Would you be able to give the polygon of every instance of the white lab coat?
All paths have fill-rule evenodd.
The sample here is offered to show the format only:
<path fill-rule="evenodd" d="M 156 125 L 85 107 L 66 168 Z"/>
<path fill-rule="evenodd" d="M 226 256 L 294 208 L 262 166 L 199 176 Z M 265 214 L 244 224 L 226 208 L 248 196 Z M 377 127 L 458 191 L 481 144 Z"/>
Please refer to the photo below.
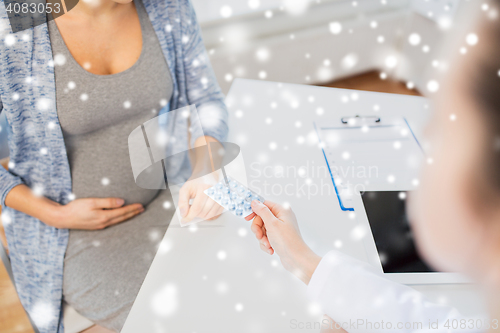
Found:
<path fill-rule="evenodd" d="M 457 310 L 449 306 L 432 303 L 419 292 L 407 286 L 393 282 L 387 279 L 373 267 L 367 263 L 357 260 L 338 251 L 330 251 L 321 261 L 314 273 L 308 286 L 308 293 L 312 301 L 317 302 L 325 313 L 335 321 L 337 325 L 349 332 L 430 332 L 436 333 L 445 332 L 482 332 L 486 326 L 480 326 L 478 320 L 484 320 L 483 325 L 489 324 L 483 317 L 465 318 L 461 316 Z M 466 327 L 462 326 L 465 320 Z"/>

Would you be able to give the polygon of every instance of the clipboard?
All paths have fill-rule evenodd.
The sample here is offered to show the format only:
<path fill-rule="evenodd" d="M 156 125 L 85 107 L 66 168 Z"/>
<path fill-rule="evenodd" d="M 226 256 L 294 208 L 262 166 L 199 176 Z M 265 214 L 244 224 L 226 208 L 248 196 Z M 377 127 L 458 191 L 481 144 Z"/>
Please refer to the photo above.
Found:
<path fill-rule="evenodd" d="M 354 211 L 354 206 L 352 200 L 355 193 L 371 190 L 396 190 L 400 187 L 411 188 L 418 188 L 418 180 L 419 168 L 425 157 L 424 151 L 405 118 L 401 117 L 391 117 L 363 116 L 342 117 L 338 123 L 314 123 L 320 146 L 341 210 L 346 211 Z"/>

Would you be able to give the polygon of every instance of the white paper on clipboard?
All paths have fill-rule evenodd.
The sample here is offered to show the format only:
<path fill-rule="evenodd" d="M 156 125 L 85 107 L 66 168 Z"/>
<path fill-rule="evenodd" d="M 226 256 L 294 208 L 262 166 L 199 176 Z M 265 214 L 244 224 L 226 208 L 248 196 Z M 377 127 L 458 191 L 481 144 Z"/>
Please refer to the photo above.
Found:
<path fill-rule="evenodd" d="M 346 124 L 341 122 L 329 124 L 317 123 L 315 125 L 326 162 L 336 190 L 340 206 L 344 210 L 353 210 L 352 195 L 358 192 L 372 190 L 398 190 L 400 186 L 415 188 L 418 184 L 418 175 L 419 167 L 425 156 L 406 119 L 402 118 L 378 118 L 368 117 L 364 121 L 362 117 Z"/>

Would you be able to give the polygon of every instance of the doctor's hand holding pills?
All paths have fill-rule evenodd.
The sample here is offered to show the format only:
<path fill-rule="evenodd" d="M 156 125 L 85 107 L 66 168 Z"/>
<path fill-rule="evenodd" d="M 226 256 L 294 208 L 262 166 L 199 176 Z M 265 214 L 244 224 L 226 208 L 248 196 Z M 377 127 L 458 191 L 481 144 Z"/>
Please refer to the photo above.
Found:
<path fill-rule="evenodd" d="M 276 203 L 266 200 L 263 204 L 255 199 L 252 203 L 252 209 L 254 213 L 245 219 L 249 220 L 255 216 L 252 224 L 251 229 L 256 236 L 260 243 L 260 248 L 267 253 L 272 254 L 276 253 L 279 257 L 284 267 L 299 278 L 305 283 L 308 284 L 313 274 L 321 259 L 321 257 L 315 254 L 302 239 L 295 214 L 291 208 L 286 208 Z"/>

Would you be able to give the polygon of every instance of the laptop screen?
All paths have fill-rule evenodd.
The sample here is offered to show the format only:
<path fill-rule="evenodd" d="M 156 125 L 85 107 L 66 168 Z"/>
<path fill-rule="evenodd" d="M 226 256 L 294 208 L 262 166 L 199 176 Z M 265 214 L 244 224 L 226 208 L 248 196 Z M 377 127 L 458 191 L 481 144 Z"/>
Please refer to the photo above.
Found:
<path fill-rule="evenodd" d="M 382 266 L 385 273 L 402 273 L 435 272 L 422 259 L 416 249 L 412 233 L 406 212 L 406 204 L 407 192 L 391 191 L 368 191 L 361 195 L 363 202 Z"/>

